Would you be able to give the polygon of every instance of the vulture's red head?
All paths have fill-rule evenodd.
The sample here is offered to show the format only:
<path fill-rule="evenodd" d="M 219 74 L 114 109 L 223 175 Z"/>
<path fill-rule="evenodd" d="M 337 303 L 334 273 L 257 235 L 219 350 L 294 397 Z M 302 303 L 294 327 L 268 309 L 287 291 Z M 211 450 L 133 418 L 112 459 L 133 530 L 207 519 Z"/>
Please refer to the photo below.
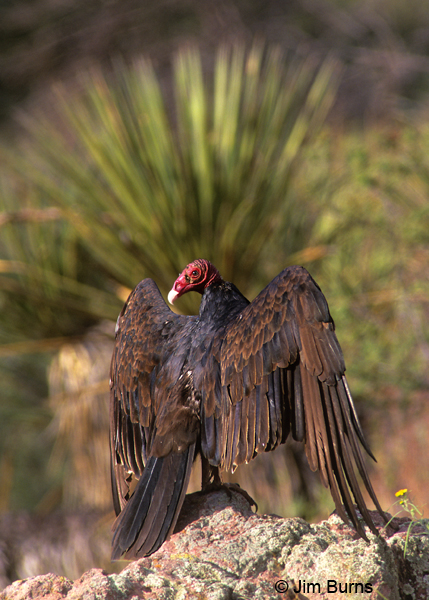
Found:
<path fill-rule="evenodd" d="M 186 293 L 191 291 L 195 291 L 202 294 L 205 288 L 215 282 L 222 281 L 222 279 L 217 269 L 208 261 L 204 259 L 197 259 L 186 266 L 186 267 L 176 280 L 168 295 L 168 300 L 172 305 L 176 299 Z"/>

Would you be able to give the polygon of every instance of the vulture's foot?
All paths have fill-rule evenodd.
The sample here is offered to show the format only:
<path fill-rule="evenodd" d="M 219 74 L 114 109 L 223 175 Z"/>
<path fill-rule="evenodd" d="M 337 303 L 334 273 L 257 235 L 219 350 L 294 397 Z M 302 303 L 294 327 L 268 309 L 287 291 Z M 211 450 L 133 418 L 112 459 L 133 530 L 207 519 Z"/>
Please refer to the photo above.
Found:
<path fill-rule="evenodd" d="M 254 499 L 243 489 L 242 489 L 238 483 L 223 483 L 221 487 L 225 489 L 230 497 L 231 497 L 231 490 L 232 490 L 242 495 L 247 501 L 250 505 L 251 507 L 255 505 L 255 512 L 258 512 L 258 506 Z"/>
<path fill-rule="evenodd" d="M 254 499 L 243 489 L 242 489 L 238 483 L 226 483 L 219 481 L 214 481 L 205 486 L 201 493 L 208 493 L 221 490 L 225 491 L 230 499 L 232 498 L 232 491 L 236 492 L 240 494 L 244 497 L 251 507 L 255 506 L 255 512 L 259 511 L 258 510 L 258 506 Z"/>
<path fill-rule="evenodd" d="M 258 509 L 258 505 L 251 496 L 236 483 L 223 483 L 220 470 L 217 466 L 210 465 L 207 459 L 202 455 L 202 489 L 201 493 L 224 490 L 230 499 L 232 498 L 231 490 L 235 491 L 243 496 L 250 505 L 250 507 L 255 506 L 257 513 Z"/>

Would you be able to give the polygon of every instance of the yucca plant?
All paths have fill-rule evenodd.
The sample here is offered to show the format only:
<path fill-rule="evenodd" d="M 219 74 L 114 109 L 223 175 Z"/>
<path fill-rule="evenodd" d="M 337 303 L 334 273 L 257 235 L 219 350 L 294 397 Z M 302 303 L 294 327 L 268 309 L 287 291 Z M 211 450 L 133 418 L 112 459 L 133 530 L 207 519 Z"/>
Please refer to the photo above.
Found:
<path fill-rule="evenodd" d="M 248 290 L 266 280 L 291 253 L 302 249 L 308 241 L 314 216 L 305 213 L 294 194 L 291 182 L 305 149 L 320 126 L 332 102 L 335 84 L 334 65 L 329 59 L 319 67 L 306 60 L 286 60 L 279 52 L 255 46 L 249 50 L 237 46 L 229 49 L 222 48 L 217 55 L 212 78 L 205 75 L 198 52 L 189 50 L 179 53 L 174 62 L 174 100 L 165 101 L 151 63 L 143 60 L 130 67 L 120 64 L 109 75 L 94 70 L 84 75 L 81 94 L 74 94 L 64 87 L 56 89 L 56 117 L 53 125 L 46 120 L 27 119 L 27 124 L 36 142 L 32 157 L 33 169 L 26 160 L 25 173 L 66 216 L 90 252 L 114 280 L 131 287 L 144 275 L 154 276 L 165 290 L 182 266 L 195 257 L 202 256 L 213 260 L 225 275 Z"/>
<path fill-rule="evenodd" d="M 100 394 L 107 381 L 107 366 L 91 376 L 86 362 L 99 355 L 88 351 L 92 334 L 90 328 L 103 319 L 114 321 L 129 290 L 145 276 L 153 277 L 165 293 L 186 263 L 197 257 L 212 259 L 224 276 L 252 295 L 308 244 L 318 208 L 307 211 L 294 189 L 294 181 L 304 159 L 305 152 L 323 122 L 335 95 L 337 65 L 329 59 L 319 66 L 308 60 L 289 59 L 276 50 L 257 45 L 247 50 L 239 45 L 218 50 L 212 76 L 206 72 L 197 50 L 181 51 L 173 63 L 173 97 L 165 99 L 152 65 L 143 59 L 130 66 L 118 62 L 109 72 L 94 68 L 81 76 L 77 92 L 72 85 L 54 88 L 55 103 L 46 114 L 21 117 L 29 136 L 16 153 L 9 148 L 6 159 L 13 187 L 3 195 L 14 205 L 24 202 L 26 206 L 45 212 L 46 221 L 7 224 L 9 239 L 0 246 L 8 314 L 23 339 L 89 334 L 62 347 L 50 370 L 51 402 L 55 417 L 51 429 L 60 441 L 69 476 L 65 478 L 64 494 L 72 502 L 88 500 L 92 494 L 84 494 L 104 469 L 106 486 L 99 494 L 98 504 L 109 503 L 106 442 L 104 450 L 93 424 L 104 423 L 108 401 L 100 402 Z M 182 310 L 196 310 L 198 299 L 192 304 L 181 303 Z M 23 305 L 14 307 L 17 292 Z M 28 323 L 24 331 L 18 323 Z"/>
<path fill-rule="evenodd" d="M 91 278 L 88 267 L 89 256 L 83 248 L 76 231 L 66 220 L 59 209 L 48 203 L 45 193 L 32 182 L 30 178 L 15 176 L 5 170 L 0 182 L 0 213 L 1 217 L 0 258 L 0 292 L 3 309 L 0 315 L 0 341 L 19 341 L 40 340 L 40 347 L 47 346 L 46 337 L 55 338 L 82 333 L 88 325 L 95 323 L 102 318 L 114 318 L 120 303 L 112 294 L 102 290 L 99 283 L 101 278 L 94 267 Z M 37 345 L 33 344 L 31 348 L 37 351 Z"/>

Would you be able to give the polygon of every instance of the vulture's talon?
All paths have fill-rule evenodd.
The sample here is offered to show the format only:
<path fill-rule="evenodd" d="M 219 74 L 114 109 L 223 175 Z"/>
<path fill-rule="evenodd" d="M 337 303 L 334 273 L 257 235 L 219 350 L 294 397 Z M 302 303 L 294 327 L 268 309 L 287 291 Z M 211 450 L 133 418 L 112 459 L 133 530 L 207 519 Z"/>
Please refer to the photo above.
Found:
<path fill-rule="evenodd" d="M 204 494 L 220 491 L 225 491 L 229 498 L 232 499 L 232 491 L 237 493 L 244 497 L 251 507 L 255 506 L 255 512 L 258 512 L 258 505 L 250 495 L 243 489 L 242 489 L 238 483 L 233 483 L 217 481 L 213 481 L 206 485 L 199 493 Z"/>
<path fill-rule="evenodd" d="M 225 488 L 229 495 L 231 495 L 231 490 L 242 495 L 249 504 L 252 509 L 253 505 L 255 508 L 255 512 L 258 512 L 258 506 L 254 499 L 242 488 L 240 486 L 238 483 L 224 483 L 223 486 Z"/>

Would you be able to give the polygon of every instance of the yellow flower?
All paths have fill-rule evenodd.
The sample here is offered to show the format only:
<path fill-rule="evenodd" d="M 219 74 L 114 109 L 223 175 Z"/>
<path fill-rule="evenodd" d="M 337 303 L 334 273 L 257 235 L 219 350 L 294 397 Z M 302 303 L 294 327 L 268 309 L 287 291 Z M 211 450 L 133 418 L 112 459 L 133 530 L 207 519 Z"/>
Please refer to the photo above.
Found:
<path fill-rule="evenodd" d="M 408 491 L 408 489 L 401 489 L 395 493 L 395 496 L 398 497 L 405 495 Z"/>

